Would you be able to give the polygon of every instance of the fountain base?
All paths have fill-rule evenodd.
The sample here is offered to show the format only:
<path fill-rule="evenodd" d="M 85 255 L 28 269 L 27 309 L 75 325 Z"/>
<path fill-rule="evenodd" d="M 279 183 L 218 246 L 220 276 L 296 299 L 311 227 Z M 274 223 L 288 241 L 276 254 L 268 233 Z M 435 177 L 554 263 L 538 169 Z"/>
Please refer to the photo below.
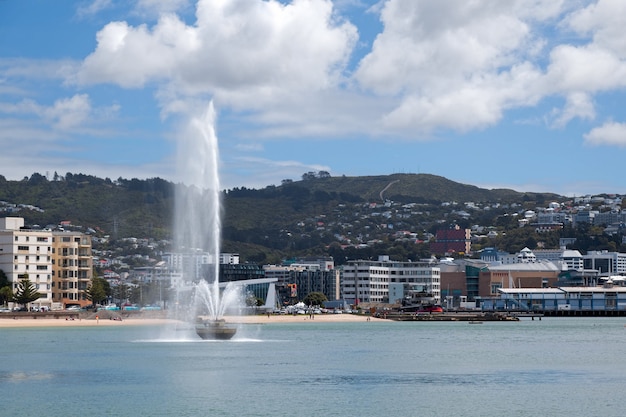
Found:
<path fill-rule="evenodd" d="M 236 334 L 236 328 L 226 324 L 225 320 L 221 319 L 217 319 L 215 320 L 198 317 L 195 327 L 196 332 L 203 340 L 229 340 Z"/>

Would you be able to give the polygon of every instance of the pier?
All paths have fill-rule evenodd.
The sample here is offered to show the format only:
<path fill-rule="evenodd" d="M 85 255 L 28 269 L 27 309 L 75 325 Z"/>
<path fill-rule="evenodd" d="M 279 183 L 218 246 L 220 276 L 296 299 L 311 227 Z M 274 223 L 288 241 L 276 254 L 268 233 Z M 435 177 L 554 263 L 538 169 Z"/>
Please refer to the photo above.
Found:
<path fill-rule="evenodd" d="M 519 318 L 515 315 L 503 312 L 455 312 L 433 313 L 401 313 L 391 312 L 379 317 L 397 321 L 463 321 L 474 322 L 497 321 L 519 321 Z"/>

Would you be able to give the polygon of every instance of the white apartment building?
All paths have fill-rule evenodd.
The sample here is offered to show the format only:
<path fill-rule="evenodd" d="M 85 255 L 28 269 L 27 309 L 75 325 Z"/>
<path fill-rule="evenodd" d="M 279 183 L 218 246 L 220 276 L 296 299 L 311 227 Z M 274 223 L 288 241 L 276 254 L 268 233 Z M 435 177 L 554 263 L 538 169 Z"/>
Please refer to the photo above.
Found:
<path fill-rule="evenodd" d="M 43 296 L 31 304 L 32 306 L 51 308 L 53 299 L 52 294 L 52 282 L 53 274 L 51 258 L 52 252 L 52 235 L 50 231 L 24 229 L 24 219 L 17 217 L 0 218 L 0 268 L 8 278 L 14 292 L 17 290 L 20 280 L 27 277 L 35 286 L 36 290 Z"/>
<path fill-rule="evenodd" d="M 21 279 L 28 277 L 42 297 L 31 303 L 31 307 L 43 307 L 52 308 L 54 304 L 60 307 L 70 304 L 86 305 L 91 303 L 87 298 L 85 293 L 93 276 L 93 264 L 90 236 L 77 232 L 59 232 L 47 230 L 24 228 L 24 219 L 19 217 L 0 218 L 0 268 L 7 276 L 12 285 L 12 290 L 16 290 Z"/>
<path fill-rule="evenodd" d="M 342 298 L 351 304 L 368 303 L 392 303 L 396 300 L 389 300 L 389 284 L 401 283 L 414 288 L 419 286 L 425 291 L 433 295 L 435 302 L 439 303 L 441 298 L 440 281 L 440 268 L 426 262 L 402 262 L 390 261 L 388 256 L 379 256 L 378 261 L 361 260 L 351 261 L 342 267 L 341 283 Z"/>

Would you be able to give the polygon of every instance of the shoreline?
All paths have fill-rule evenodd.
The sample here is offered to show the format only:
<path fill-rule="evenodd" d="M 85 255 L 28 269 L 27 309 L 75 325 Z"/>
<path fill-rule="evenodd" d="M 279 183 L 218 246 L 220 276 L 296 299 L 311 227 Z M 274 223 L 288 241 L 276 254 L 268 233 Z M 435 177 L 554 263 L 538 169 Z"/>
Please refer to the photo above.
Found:
<path fill-rule="evenodd" d="M 33 318 L 29 317 L 13 318 L 2 318 L 0 315 L 0 329 L 5 328 L 57 327 L 127 326 L 148 325 L 173 325 L 186 323 L 181 321 L 167 318 L 146 318 L 138 317 L 124 318 L 121 320 L 112 320 L 108 318 L 101 318 L 97 320 L 94 318 L 80 318 L 72 320 L 68 320 L 60 318 Z M 311 323 L 339 323 L 366 322 L 370 316 L 350 314 L 323 314 L 316 315 L 311 318 L 307 315 L 262 315 L 234 316 L 225 316 L 226 323 L 239 324 L 267 324 L 298 323 L 308 322 Z M 390 321 L 371 316 L 370 321 Z"/>

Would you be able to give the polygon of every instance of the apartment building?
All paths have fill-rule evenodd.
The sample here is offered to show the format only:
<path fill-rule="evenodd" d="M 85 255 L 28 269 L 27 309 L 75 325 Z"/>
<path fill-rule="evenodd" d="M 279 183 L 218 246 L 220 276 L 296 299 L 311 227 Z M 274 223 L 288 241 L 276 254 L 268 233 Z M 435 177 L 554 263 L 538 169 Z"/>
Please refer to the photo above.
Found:
<path fill-rule="evenodd" d="M 30 306 L 51 308 L 53 300 L 52 292 L 53 282 L 53 272 L 51 260 L 52 250 L 52 236 L 50 231 L 24 229 L 24 219 L 17 217 L 0 218 L 0 268 L 8 278 L 14 292 L 17 290 L 19 282 L 24 278 L 28 278 L 42 296 Z"/>
<path fill-rule="evenodd" d="M 432 295 L 437 304 L 441 300 L 440 277 L 440 267 L 426 262 L 402 262 L 390 261 L 388 256 L 379 256 L 378 261 L 362 260 L 349 261 L 342 269 L 341 284 L 343 299 L 352 304 L 367 303 L 387 303 L 396 301 L 389 298 L 389 284 L 404 284 L 408 287 L 413 288 L 419 287 Z"/>
<path fill-rule="evenodd" d="M 52 294 L 53 302 L 62 303 L 63 306 L 72 305 L 86 306 L 92 303 L 87 297 L 87 290 L 93 277 L 93 263 L 91 237 L 80 232 L 58 231 L 49 232 L 52 236 L 52 267 L 53 271 Z"/>
<path fill-rule="evenodd" d="M 22 279 L 28 277 L 42 297 L 32 303 L 30 307 L 64 307 L 71 304 L 84 305 L 90 304 L 85 292 L 89 286 L 93 275 L 91 241 L 90 236 L 77 232 L 54 231 L 43 229 L 29 229 L 24 227 L 24 219 L 19 217 L 0 218 L 0 269 L 6 274 L 14 292 Z"/>

